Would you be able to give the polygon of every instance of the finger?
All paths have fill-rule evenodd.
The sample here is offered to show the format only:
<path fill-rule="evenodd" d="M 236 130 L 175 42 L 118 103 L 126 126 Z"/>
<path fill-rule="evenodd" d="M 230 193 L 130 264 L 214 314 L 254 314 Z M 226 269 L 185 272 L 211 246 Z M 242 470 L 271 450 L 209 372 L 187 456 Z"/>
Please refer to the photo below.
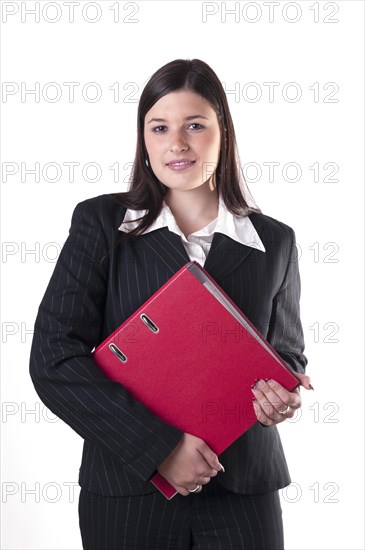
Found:
<path fill-rule="evenodd" d="M 178 492 L 183 496 L 190 496 L 188 495 L 193 494 L 188 490 L 191 488 L 191 489 L 195 488 L 193 486 L 191 487 L 188 488 L 186 487 L 181 486 L 177 488 Z"/>
<path fill-rule="evenodd" d="M 210 470 L 206 473 L 210 476 L 214 476 L 218 474 L 220 472 L 224 472 L 225 470 L 222 464 L 220 464 L 219 460 L 216 454 L 211 451 L 207 445 L 208 453 L 205 449 L 205 452 L 198 448 L 198 450 L 201 454 L 205 460 L 206 464 L 206 466 L 210 467 Z"/>
<path fill-rule="evenodd" d="M 259 402 L 260 401 L 254 400 L 253 405 L 256 415 L 258 421 L 262 424 L 266 426 L 271 426 L 279 423 L 284 421 L 286 419 L 283 415 L 279 415 L 277 412 L 277 418 L 273 418 L 267 414 L 267 411 L 263 408 Z"/>
<path fill-rule="evenodd" d="M 281 416 L 284 411 L 288 414 L 289 412 L 287 404 L 266 382 L 260 381 L 252 390 L 259 404 L 267 416 L 277 422 L 284 420 Z"/>
<path fill-rule="evenodd" d="M 189 496 L 191 494 L 187 489 L 183 487 L 179 487 L 177 490 L 179 494 L 181 494 L 183 496 Z"/>
<path fill-rule="evenodd" d="M 301 407 L 302 403 L 301 397 L 300 393 L 299 388 L 295 388 L 291 393 L 287 390 L 280 384 L 276 381 L 271 379 L 266 382 L 267 386 L 271 388 L 285 404 L 285 406 L 288 405 L 292 409 L 297 409 Z"/>
<path fill-rule="evenodd" d="M 278 412 L 272 404 L 268 401 L 264 395 L 258 397 L 256 401 L 258 408 L 259 406 L 258 413 L 258 418 L 260 422 L 266 425 L 270 425 L 277 424 L 286 420 L 287 416 L 291 409 L 288 409 L 287 414 L 282 414 Z"/>
<path fill-rule="evenodd" d="M 255 397 L 260 403 L 263 406 L 265 403 L 266 408 L 271 404 L 272 408 L 276 409 L 279 413 L 287 408 L 285 402 L 265 380 L 259 380 L 256 384 L 252 386 L 252 391 Z M 271 418 L 273 414 L 270 414 L 266 410 L 266 412 Z"/>
<path fill-rule="evenodd" d="M 264 403 L 264 395 L 266 398 L 279 413 L 283 411 L 288 405 L 292 409 L 296 409 L 300 407 L 302 403 L 300 393 L 297 388 L 291 393 L 275 380 L 263 381 L 265 380 L 259 380 L 256 385 L 254 385 L 252 389 L 255 396 L 260 402 Z"/>
<path fill-rule="evenodd" d="M 207 484 L 211 481 L 211 477 L 207 477 L 209 476 L 205 477 L 200 477 L 198 481 L 197 480 L 197 484 L 203 485 Z"/>
<path fill-rule="evenodd" d="M 212 473 L 214 469 L 217 473 L 222 470 L 222 466 L 219 461 L 218 456 L 210 449 L 208 445 L 204 444 L 206 445 L 202 448 L 198 448 L 198 450 L 201 454 L 209 467 L 211 468 Z"/>
<path fill-rule="evenodd" d="M 258 421 L 262 424 L 269 426 L 281 423 L 287 419 L 293 417 L 296 411 L 287 406 L 280 414 L 264 397 L 264 401 L 254 400 L 254 407 Z"/>
<path fill-rule="evenodd" d="M 202 491 L 202 486 L 201 484 L 194 484 L 194 485 L 188 488 L 188 492 L 190 495 L 193 494 L 197 493 Z M 198 485 L 198 487 L 196 486 Z"/>
<path fill-rule="evenodd" d="M 300 383 L 300 385 L 309 390 L 314 390 L 314 389 L 311 383 L 311 378 L 307 375 L 300 373 L 296 373 L 296 377 L 299 379 Z"/>

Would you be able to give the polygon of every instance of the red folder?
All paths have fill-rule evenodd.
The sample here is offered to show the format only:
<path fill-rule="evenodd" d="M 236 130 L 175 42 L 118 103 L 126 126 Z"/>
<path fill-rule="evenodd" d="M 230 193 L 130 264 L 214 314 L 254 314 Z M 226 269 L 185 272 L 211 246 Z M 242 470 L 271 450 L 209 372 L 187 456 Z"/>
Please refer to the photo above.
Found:
<path fill-rule="evenodd" d="M 178 271 L 101 344 L 94 350 L 93 357 L 100 369 L 110 378 L 121 383 L 132 395 L 163 420 L 186 432 L 202 439 L 218 456 L 257 421 L 252 402 L 251 386 L 257 378 L 273 378 L 290 391 L 299 385 L 298 378 L 262 335 L 203 267 L 194 260 L 186 264 Z M 178 492 L 158 471 L 150 480 L 169 500 Z"/>

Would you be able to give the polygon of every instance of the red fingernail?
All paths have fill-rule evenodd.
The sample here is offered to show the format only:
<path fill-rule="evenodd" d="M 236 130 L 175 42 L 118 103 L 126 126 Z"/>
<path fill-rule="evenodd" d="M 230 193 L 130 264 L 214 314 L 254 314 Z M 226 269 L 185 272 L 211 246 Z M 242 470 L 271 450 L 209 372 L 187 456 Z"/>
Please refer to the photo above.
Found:
<path fill-rule="evenodd" d="M 313 387 L 310 383 L 309 385 L 310 389 L 313 390 L 315 389 Z"/>

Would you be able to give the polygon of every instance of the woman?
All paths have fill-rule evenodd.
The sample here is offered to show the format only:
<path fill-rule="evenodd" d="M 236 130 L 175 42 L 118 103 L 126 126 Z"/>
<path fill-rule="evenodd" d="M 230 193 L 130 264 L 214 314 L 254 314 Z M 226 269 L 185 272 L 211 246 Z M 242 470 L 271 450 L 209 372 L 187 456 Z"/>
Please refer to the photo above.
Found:
<path fill-rule="evenodd" d="M 301 401 L 299 389 L 289 393 L 274 380 L 258 381 L 252 392 L 258 422 L 219 457 L 200 439 L 160 420 L 127 392 L 122 385 L 105 378 L 94 362 L 90 352 L 185 264 L 193 258 L 204 267 L 262 333 L 292 369 L 296 371 L 303 387 L 310 389 L 310 380 L 304 373 L 307 362 L 299 313 L 300 282 L 293 229 L 252 206 L 239 175 L 234 129 L 223 87 L 213 70 L 201 60 L 176 60 L 165 65 L 150 78 L 141 95 L 138 111 L 137 149 L 129 192 L 99 195 L 75 205 L 71 228 L 37 313 L 29 368 L 35 388 L 43 402 L 85 440 L 79 478 L 80 486 L 79 517 L 83 546 L 86 550 L 212 548 L 283 549 L 283 530 L 278 490 L 291 482 L 276 425 L 293 416 Z M 149 480 L 158 470 L 179 492 L 168 501 Z"/>

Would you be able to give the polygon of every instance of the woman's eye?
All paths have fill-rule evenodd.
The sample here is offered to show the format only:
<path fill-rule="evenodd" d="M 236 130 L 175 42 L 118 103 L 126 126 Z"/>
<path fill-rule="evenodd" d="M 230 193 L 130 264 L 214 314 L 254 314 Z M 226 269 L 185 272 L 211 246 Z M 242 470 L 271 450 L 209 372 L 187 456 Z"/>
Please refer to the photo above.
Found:
<path fill-rule="evenodd" d="M 161 133 L 159 129 L 164 128 L 166 127 L 164 126 L 158 126 L 153 128 L 153 132 L 157 133 Z"/>
<path fill-rule="evenodd" d="M 193 123 L 189 126 L 196 126 L 200 127 L 196 129 L 199 129 L 203 128 L 204 127 L 200 124 L 198 123 Z"/>

